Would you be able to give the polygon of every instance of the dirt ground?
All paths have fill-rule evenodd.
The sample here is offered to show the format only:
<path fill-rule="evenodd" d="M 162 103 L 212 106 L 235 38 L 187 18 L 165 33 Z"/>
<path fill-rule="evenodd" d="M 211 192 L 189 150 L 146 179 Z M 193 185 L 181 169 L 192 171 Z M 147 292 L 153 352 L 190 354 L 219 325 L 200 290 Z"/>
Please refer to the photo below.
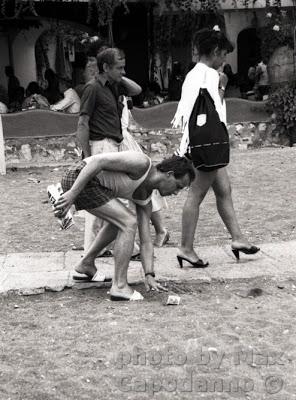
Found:
<path fill-rule="evenodd" d="M 116 303 L 109 300 L 106 289 L 70 290 L 27 297 L 13 296 L 0 297 L 0 400 L 70 400 L 157 399 L 161 400 L 182 399 L 218 400 L 222 399 L 281 400 L 296 400 L 295 362 L 296 350 L 295 318 L 296 282 L 288 279 L 284 281 L 258 279 L 254 280 L 214 282 L 210 284 L 167 282 L 169 294 L 178 294 L 181 298 L 180 306 L 166 306 L 167 293 L 146 293 L 142 284 L 135 287 L 146 296 L 142 303 Z M 295 239 L 295 214 L 296 208 L 294 183 L 296 170 L 295 155 L 296 149 L 271 149 L 233 153 L 230 167 L 235 205 L 243 231 L 255 243 Z M 59 180 L 63 170 L 46 168 L 10 172 L 0 179 L 0 227 L 0 252 L 45 251 L 68 250 L 72 244 L 81 244 L 83 237 L 83 218 L 76 218 L 76 226 L 65 232 L 59 231 L 47 201 L 46 186 Z M 211 192 L 203 205 L 195 244 L 208 245 L 227 243 L 229 237 L 216 213 L 214 197 Z M 180 237 L 180 213 L 186 192 L 168 199 L 169 209 L 164 212 L 165 224 L 171 232 L 171 245 L 176 245 Z"/>
<path fill-rule="evenodd" d="M 48 293 L 38 296 L 0 298 L 1 315 L 0 324 L 0 400 L 65 400 L 158 399 L 162 400 L 181 399 L 196 399 L 215 400 L 219 399 L 290 400 L 296 399 L 295 363 L 296 349 L 295 318 L 296 282 L 288 281 L 279 283 L 272 281 L 217 282 L 210 285 L 193 283 L 167 283 L 171 293 L 178 293 L 182 300 L 180 306 L 165 306 L 166 295 L 156 293 L 146 294 L 147 300 L 141 304 L 131 303 L 115 303 L 108 300 L 106 289 L 70 290 L 59 293 Z M 138 286 L 137 290 L 144 292 L 144 286 Z"/>
<path fill-rule="evenodd" d="M 234 203 L 243 232 L 248 237 L 255 243 L 295 239 L 296 235 L 295 222 L 296 206 L 294 185 L 296 172 L 295 154 L 296 148 L 272 149 L 240 151 L 233 151 L 229 170 L 232 182 Z M 54 218 L 48 200 L 46 190 L 47 185 L 58 182 L 63 174 L 63 166 L 57 169 L 49 168 L 8 171 L 7 175 L 0 177 L 0 227 L 0 252 L 47 251 L 67 251 L 74 245 L 82 245 L 83 241 L 84 218 L 76 218 L 76 224 L 67 231 L 59 231 L 57 222 Z M 214 195 L 210 191 L 201 207 L 200 219 L 196 235 L 196 245 L 206 245 L 225 244 L 229 240 L 229 236 L 216 211 Z M 176 246 L 180 239 L 181 212 L 186 196 L 186 190 L 178 195 L 168 198 L 168 209 L 163 212 L 165 226 L 169 229 L 171 236 L 170 245 Z"/>

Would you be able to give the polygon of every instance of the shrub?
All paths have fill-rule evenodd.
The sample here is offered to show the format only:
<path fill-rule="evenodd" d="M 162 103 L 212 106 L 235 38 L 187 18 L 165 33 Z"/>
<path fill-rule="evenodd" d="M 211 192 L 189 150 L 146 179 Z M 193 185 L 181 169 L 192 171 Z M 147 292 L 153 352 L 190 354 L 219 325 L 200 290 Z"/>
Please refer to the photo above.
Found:
<path fill-rule="evenodd" d="M 268 111 L 272 113 L 278 130 L 280 134 L 286 134 L 290 139 L 290 143 L 293 144 L 296 140 L 296 81 L 282 87 L 280 87 L 270 95 L 267 105 Z"/>
<path fill-rule="evenodd" d="M 257 31 L 258 35 L 261 40 L 261 58 L 268 61 L 276 49 L 283 46 L 288 46 L 293 49 L 294 47 L 293 34 L 294 24 L 293 17 L 284 10 L 274 7 L 275 8 L 270 8 L 270 12 L 266 14 L 264 26 L 258 28 Z"/>

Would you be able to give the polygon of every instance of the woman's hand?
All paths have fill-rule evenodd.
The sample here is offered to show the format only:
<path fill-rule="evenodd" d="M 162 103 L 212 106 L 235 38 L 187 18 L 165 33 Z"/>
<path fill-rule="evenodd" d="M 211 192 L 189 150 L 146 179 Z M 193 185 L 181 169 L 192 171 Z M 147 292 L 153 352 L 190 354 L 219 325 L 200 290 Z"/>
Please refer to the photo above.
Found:
<path fill-rule="evenodd" d="M 151 290 L 154 291 L 167 291 L 169 290 L 156 281 L 154 277 L 150 275 L 147 275 L 145 279 L 145 287 L 147 292 Z"/>
<path fill-rule="evenodd" d="M 75 197 L 71 191 L 72 190 L 69 190 L 59 197 L 59 199 L 55 202 L 54 207 L 54 211 L 55 217 L 59 218 L 63 218 L 67 213 L 71 207 L 75 200 Z"/>

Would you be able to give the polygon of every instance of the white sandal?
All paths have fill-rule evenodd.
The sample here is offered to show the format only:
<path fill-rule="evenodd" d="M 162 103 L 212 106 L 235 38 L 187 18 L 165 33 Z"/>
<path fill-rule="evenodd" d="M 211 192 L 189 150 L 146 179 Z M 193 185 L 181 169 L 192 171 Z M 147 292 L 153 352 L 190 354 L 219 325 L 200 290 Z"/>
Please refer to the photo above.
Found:
<path fill-rule="evenodd" d="M 138 291 L 134 290 L 133 294 L 128 298 L 123 296 L 113 295 L 110 294 L 110 299 L 113 301 L 140 301 L 144 300 L 144 297 Z"/>
<path fill-rule="evenodd" d="M 97 271 L 93 277 L 88 276 L 85 274 L 73 275 L 73 277 L 72 277 L 74 281 L 83 282 L 111 282 L 112 280 L 113 279 L 109 277 L 109 278 L 105 275 Z"/>

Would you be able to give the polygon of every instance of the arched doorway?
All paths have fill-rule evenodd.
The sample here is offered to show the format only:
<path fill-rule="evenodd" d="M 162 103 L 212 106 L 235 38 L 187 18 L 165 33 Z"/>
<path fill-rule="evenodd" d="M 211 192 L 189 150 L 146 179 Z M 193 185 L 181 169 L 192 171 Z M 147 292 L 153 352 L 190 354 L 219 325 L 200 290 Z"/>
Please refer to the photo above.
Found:
<path fill-rule="evenodd" d="M 261 42 L 258 36 L 255 28 L 247 28 L 240 32 L 237 39 L 237 45 L 238 67 L 238 80 L 240 87 L 244 87 L 244 86 L 248 79 L 248 72 L 249 68 L 259 62 L 261 57 L 261 52 L 260 50 Z"/>

